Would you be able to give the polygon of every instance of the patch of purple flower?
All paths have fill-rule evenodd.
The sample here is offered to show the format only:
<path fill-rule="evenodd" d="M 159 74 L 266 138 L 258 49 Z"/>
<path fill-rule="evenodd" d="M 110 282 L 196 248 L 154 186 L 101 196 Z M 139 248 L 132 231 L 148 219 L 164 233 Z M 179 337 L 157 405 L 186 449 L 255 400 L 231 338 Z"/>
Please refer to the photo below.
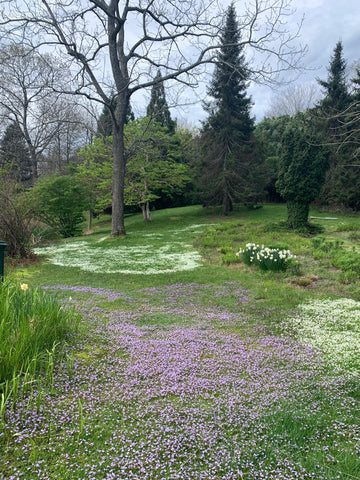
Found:
<path fill-rule="evenodd" d="M 41 287 L 45 290 L 64 291 L 70 291 L 84 293 L 90 293 L 94 295 L 102 296 L 106 296 L 108 301 L 113 301 L 121 298 L 127 301 L 132 301 L 131 297 L 129 297 L 119 292 L 114 291 L 109 289 L 97 288 L 85 286 L 78 286 L 56 285 L 51 286 L 47 286 Z"/>
<path fill-rule="evenodd" d="M 325 373 L 322 358 L 318 351 L 289 339 L 269 335 L 259 329 L 256 335 L 232 333 L 231 325 L 246 324 L 245 312 L 241 309 L 252 299 L 236 282 L 219 286 L 181 284 L 141 290 L 144 300 L 136 303 L 131 311 L 105 311 L 98 307 L 83 306 L 89 331 L 89 338 L 82 338 L 71 348 L 75 366 L 58 365 L 53 391 L 44 393 L 41 405 L 36 405 L 35 395 L 22 398 L 15 410 L 8 410 L 6 426 L 3 431 L 5 459 L 0 467 L 4 479 L 51 479 L 213 480 L 258 479 L 277 480 L 342 478 L 328 475 L 327 465 L 333 465 L 334 442 L 338 439 L 344 455 L 359 455 L 360 428 L 354 417 L 355 402 L 349 397 L 342 398 L 345 379 Z M 298 461 L 297 445 L 285 429 L 279 434 L 273 424 L 289 407 L 302 412 L 303 448 L 310 457 L 316 449 L 327 447 L 323 454 L 324 462 L 312 471 Z M 62 287 L 77 292 L 88 292 L 112 299 L 129 297 L 107 290 L 82 287 Z M 147 324 L 146 319 L 159 314 L 178 316 L 179 322 L 168 325 Z M 325 405 L 335 403 L 339 409 L 337 423 L 325 417 Z M 323 415 L 323 431 L 310 428 L 309 419 Z M 237 298 L 236 308 L 225 309 L 219 300 L 229 298 Z M 204 296 L 214 299 L 214 308 L 202 305 Z M 79 398 L 84 412 L 79 410 Z"/>

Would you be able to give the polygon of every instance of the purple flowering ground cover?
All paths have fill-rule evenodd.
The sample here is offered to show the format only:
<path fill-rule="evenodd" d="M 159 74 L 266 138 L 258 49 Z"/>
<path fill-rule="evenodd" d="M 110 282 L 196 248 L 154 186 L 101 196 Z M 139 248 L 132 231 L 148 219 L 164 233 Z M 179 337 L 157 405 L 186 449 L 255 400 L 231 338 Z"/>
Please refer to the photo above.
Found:
<path fill-rule="evenodd" d="M 355 380 L 338 371 L 329 369 L 321 352 L 287 337 L 273 334 L 262 320 L 272 315 L 271 309 L 262 309 L 236 281 L 219 285 L 179 284 L 138 290 L 131 296 L 104 289 L 55 285 L 48 290 L 68 292 L 67 302 L 76 305 L 83 315 L 83 328 L 68 348 L 67 359 L 57 366 L 54 385 L 41 386 L 18 402 L 15 409 L 8 409 L 5 426 L 0 434 L 1 460 L 0 479 L 137 479 L 141 480 L 174 479 L 190 480 L 241 479 L 311 479 L 360 478 L 360 447 L 359 402 L 351 393 Z"/>

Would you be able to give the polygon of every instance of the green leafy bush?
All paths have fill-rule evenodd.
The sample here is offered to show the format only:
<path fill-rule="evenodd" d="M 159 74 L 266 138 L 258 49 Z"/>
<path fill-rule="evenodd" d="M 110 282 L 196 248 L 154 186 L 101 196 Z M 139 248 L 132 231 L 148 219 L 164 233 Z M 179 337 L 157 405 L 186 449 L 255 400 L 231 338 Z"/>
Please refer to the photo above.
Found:
<path fill-rule="evenodd" d="M 313 259 L 318 260 L 325 258 L 331 258 L 331 265 L 339 269 L 344 273 L 340 277 L 341 283 L 350 283 L 360 277 L 360 253 L 354 250 L 346 250 L 343 246 L 343 242 L 337 240 L 333 241 L 327 240 L 322 236 L 318 236 L 310 240 L 313 248 Z"/>
<path fill-rule="evenodd" d="M 336 231 L 339 232 L 350 232 L 359 230 L 359 225 L 355 224 L 343 223 L 339 223 L 341 224 L 337 226 Z"/>
<path fill-rule="evenodd" d="M 76 177 L 55 175 L 41 178 L 34 191 L 34 195 L 37 195 L 38 205 L 38 215 L 42 221 L 56 230 L 64 237 L 70 237 L 81 233 L 81 228 L 80 224 L 85 220 L 83 213 L 90 207 L 90 198 L 88 193 Z"/>
<path fill-rule="evenodd" d="M 322 236 L 318 236 L 312 239 L 311 238 L 311 243 L 313 251 L 313 259 L 317 260 L 328 257 L 330 257 L 340 249 L 343 242 L 336 240 L 334 241 L 330 240 L 326 240 L 326 238 Z"/>

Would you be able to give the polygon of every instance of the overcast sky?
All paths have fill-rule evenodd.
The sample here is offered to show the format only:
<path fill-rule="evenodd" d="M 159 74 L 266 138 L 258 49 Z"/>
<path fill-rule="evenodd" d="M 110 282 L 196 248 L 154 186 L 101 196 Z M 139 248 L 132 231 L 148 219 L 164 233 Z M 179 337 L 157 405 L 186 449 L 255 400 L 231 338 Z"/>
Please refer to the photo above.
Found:
<path fill-rule="evenodd" d="M 340 39 L 343 44 L 343 54 L 349 68 L 355 61 L 360 60 L 360 0 L 292 0 L 292 7 L 297 10 L 294 16 L 288 18 L 290 31 L 304 17 L 303 24 L 299 39 L 299 44 L 306 45 L 308 50 L 302 62 L 306 68 L 296 81 L 302 83 L 316 82 L 316 77 L 326 81 L 328 74 L 327 69 L 336 44 Z M 254 103 L 253 113 L 260 122 L 269 107 L 271 98 L 281 92 L 281 87 L 277 87 L 273 90 L 265 86 L 253 85 L 248 89 Z M 180 115 L 194 125 L 201 119 L 205 119 L 206 115 L 199 104 L 190 108 Z"/>

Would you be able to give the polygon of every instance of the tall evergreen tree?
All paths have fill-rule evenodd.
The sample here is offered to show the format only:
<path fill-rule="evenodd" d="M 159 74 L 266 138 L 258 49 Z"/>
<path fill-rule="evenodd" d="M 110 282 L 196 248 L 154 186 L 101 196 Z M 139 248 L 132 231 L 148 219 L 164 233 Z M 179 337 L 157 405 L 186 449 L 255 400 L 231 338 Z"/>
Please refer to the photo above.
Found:
<path fill-rule="evenodd" d="M 211 83 L 208 89 L 208 95 L 214 100 L 204 105 L 205 110 L 210 114 L 203 126 L 201 138 L 203 149 L 203 179 L 204 203 L 212 205 L 222 205 L 222 214 L 227 215 L 232 208 L 233 202 L 241 200 L 246 201 L 245 196 L 250 193 L 251 178 L 254 177 L 252 168 L 253 164 L 254 144 L 253 136 L 254 120 L 250 114 L 251 100 L 246 91 L 248 86 L 249 74 L 245 60 L 243 48 L 240 42 L 240 33 L 236 17 L 235 7 L 232 3 L 227 11 L 221 39 L 221 46 Z"/>
<path fill-rule="evenodd" d="M 29 186 L 32 182 L 32 170 L 30 154 L 24 136 L 22 132 L 16 123 L 12 123 L 7 128 L 1 141 L 0 152 L 0 164 L 8 173 L 13 180 L 18 181 Z"/>
<path fill-rule="evenodd" d="M 352 154 L 351 149 L 347 144 L 340 148 L 346 134 L 344 126 L 344 114 L 350 106 L 351 100 L 346 80 L 346 62 L 343 56 L 343 46 L 341 41 L 338 41 L 334 49 L 334 53 L 330 60 L 328 71 L 328 77 L 327 81 L 318 80 L 320 85 L 323 87 L 325 96 L 321 101 L 318 107 L 319 127 L 323 129 L 323 143 L 327 143 L 332 146 L 330 161 L 330 167 L 327 173 L 325 184 L 320 194 L 320 202 L 333 207 L 342 206 L 346 205 L 344 194 L 348 188 L 349 173 L 351 173 L 345 165 L 349 164 Z"/>
<path fill-rule="evenodd" d="M 347 153 L 342 166 L 338 173 L 339 179 L 338 199 L 340 204 L 355 211 L 360 211 L 360 153 L 360 68 L 356 67 L 356 75 L 351 80 L 352 84 L 351 99 L 350 105 L 343 113 L 340 118 L 342 122 L 342 136 L 340 144 L 341 150 L 341 154 Z"/>
<path fill-rule="evenodd" d="M 346 82 L 346 62 L 343 56 L 343 46 L 341 41 L 338 41 L 335 47 L 328 70 L 328 81 L 318 80 L 319 83 L 324 89 L 325 96 L 320 104 L 321 108 L 329 115 L 335 115 L 340 112 L 345 110 L 345 109 L 349 104 L 349 95 Z"/>
<path fill-rule="evenodd" d="M 158 122 L 162 127 L 166 127 L 170 133 L 174 133 L 176 124 L 174 120 L 172 120 L 169 108 L 167 102 L 165 93 L 164 84 L 161 78 L 161 74 L 160 70 L 158 70 L 155 78 L 155 82 L 152 88 L 150 101 L 147 107 L 147 116 L 152 118 Z"/>

